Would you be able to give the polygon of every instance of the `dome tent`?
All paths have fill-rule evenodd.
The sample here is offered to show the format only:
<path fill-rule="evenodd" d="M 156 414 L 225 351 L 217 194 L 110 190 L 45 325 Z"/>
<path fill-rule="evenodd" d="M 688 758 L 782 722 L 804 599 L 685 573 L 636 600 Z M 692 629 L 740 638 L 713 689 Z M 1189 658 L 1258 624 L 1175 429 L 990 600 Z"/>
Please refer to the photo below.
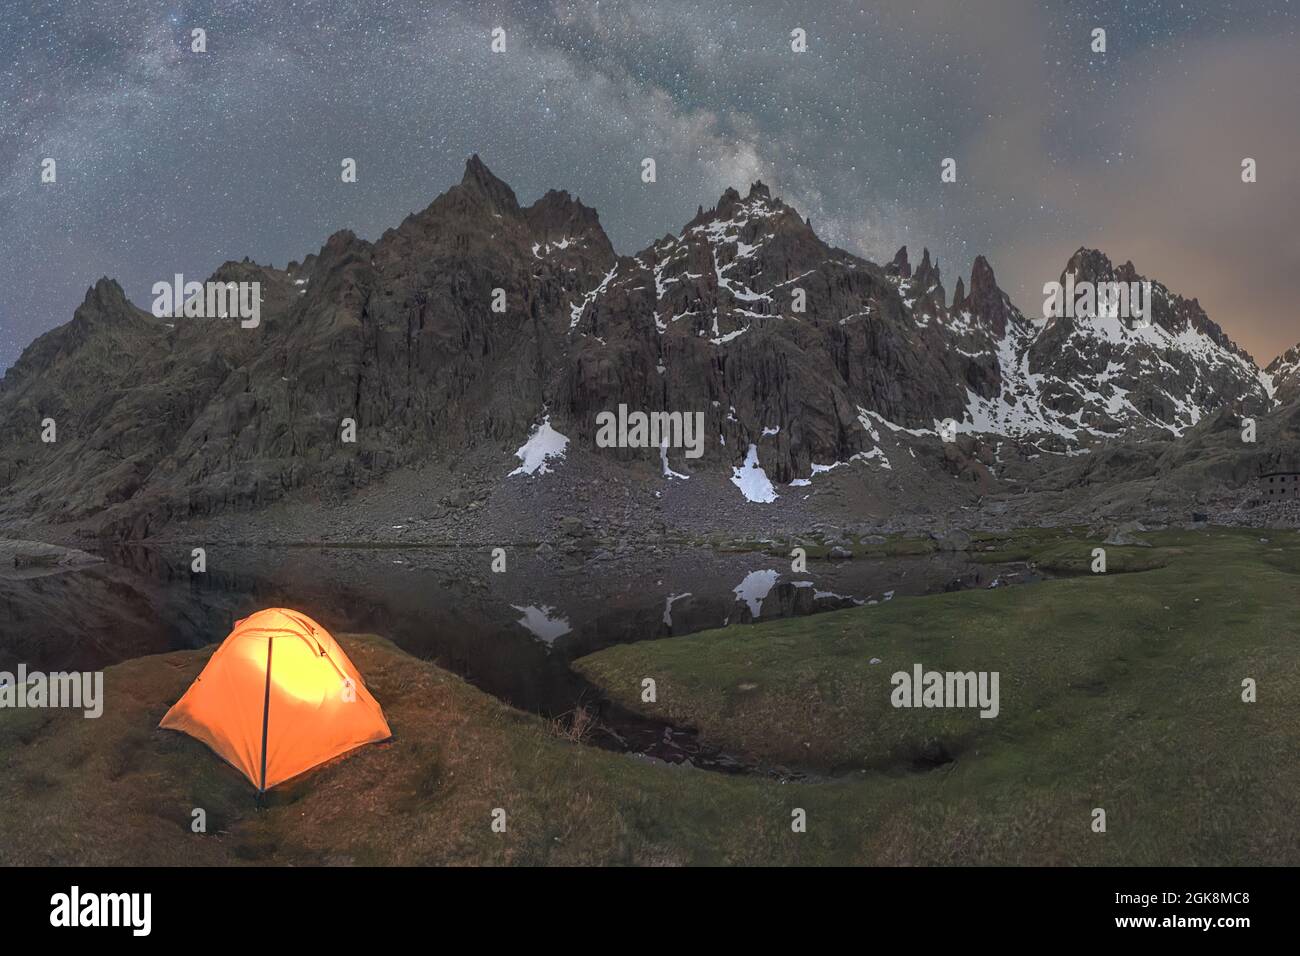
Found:
<path fill-rule="evenodd" d="M 366 688 L 360 674 L 327 630 L 305 615 L 292 610 L 273 607 L 239 621 L 179 701 L 164 716 L 159 727 L 181 731 L 201 741 L 245 775 L 260 793 L 356 747 L 392 737 L 381 707 Z"/>

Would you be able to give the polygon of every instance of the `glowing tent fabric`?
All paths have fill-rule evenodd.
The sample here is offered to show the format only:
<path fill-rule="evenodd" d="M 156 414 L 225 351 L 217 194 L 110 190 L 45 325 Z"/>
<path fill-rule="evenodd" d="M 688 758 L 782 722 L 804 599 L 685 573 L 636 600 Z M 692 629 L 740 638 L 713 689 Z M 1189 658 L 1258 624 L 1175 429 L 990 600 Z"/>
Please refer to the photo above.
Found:
<path fill-rule="evenodd" d="M 358 671 L 327 630 L 300 612 L 278 608 L 261 611 L 238 622 L 184 695 L 165 715 L 159 726 L 180 731 L 203 742 L 240 770 L 261 792 L 359 746 L 389 738 L 392 734 L 378 703 L 368 691 Z"/>

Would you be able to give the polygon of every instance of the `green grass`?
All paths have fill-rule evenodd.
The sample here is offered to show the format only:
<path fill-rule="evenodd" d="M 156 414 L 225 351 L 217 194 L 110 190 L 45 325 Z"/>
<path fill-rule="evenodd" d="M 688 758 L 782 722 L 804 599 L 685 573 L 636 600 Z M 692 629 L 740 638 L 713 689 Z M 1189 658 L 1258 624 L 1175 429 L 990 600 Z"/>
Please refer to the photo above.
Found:
<path fill-rule="evenodd" d="M 1300 624 L 1300 536 L 1293 532 L 1217 531 L 1145 535 L 1153 548 L 1107 548 L 1109 574 L 1086 574 L 1095 542 L 1049 534 L 1033 542 L 1012 542 L 1033 563 L 1083 575 L 1021 587 L 900 599 L 876 606 L 606 649 L 578 662 L 579 669 L 623 703 L 698 729 L 704 741 L 766 763 L 848 772 L 868 801 L 898 816 L 910 858 L 937 859 L 1208 863 L 1297 861 L 1296 810 L 1300 808 Z M 920 662 L 927 669 L 1000 672 L 1001 716 L 982 720 L 973 710 L 897 709 L 890 705 L 891 674 Z M 1086 814 L 1095 806 L 1108 808 L 1110 833 L 1090 834 Z M 644 676 L 657 680 L 657 704 L 640 704 L 639 690 Z M 1241 702 L 1241 680 L 1249 676 L 1259 682 L 1259 703 Z M 1032 832 L 1036 846 L 1015 844 Z M 942 754 L 954 759 L 926 771 Z"/>
<path fill-rule="evenodd" d="M 0 710 L 0 864 L 635 864 L 1231 864 L 1299 862 L 1300 708 L 1296 615 L 1300 581 L 1300 534 L 1254 532 L 1150 535 L 1164 567 L 1139 573 L 1077 576 L 1030 586 L 890 601 L 874 607 L 612 648 L 582 660 L 579 666 L 623 701 L 697 726 L 705 740 L 766 762 L 836 771 L 814 782 L 796 783 L 668 766 L 559 739 L 540 718 L 514 711 L 457 678 L 375 636 L 339 638 L 383 706 L 396 736 L 390 743 L 362 748 L 276 790 L 258 812 L 249 783 L 198 742 L 155 725 L 202 667 L 211 649 L 140 658 L 107 670 L 105 716 L 91 721 L 67 712 Z M 930 668 L 1001 671 L 1001 716 L 988 721 L 967 712 L 892 709 L 888 675 L 915 662 Z M 658 705 L 640 704 L 640 680 L 649 675 L 658 681 Z M 1259 681 L 1259 703 L 1239 701 L 1243 676 Z M 189 826 L 193 807 L 208 811 L 208 833 L 193 834 Z M 1108 833 L 1090 832 L 1091 809 L 1107 809 Z M 507 810 L 507 833 L 491 832 L 491 810 Z M 807 811 L 807 833 L 789 829 L 794 808 Z M 1061 543 L 1044 535 L 1043 551 Z"/>
<path fill-rule="evenodd" d="M 513 710 L 435 666 L 413 658 L 380 637 L 343 634 L 340 641 L 381 703 L 396 735 L 391 742 L 360 748 L 272 791 L 259 811 L 249 782 L 195 739 L 156 727 L 161 716 L 200 671 L 212 648 L 151 656 L 116 665 L 106 671 L 104 715 L 93 721 L 67 711 L 0 710 L 0 865 L 633 865 L 849 863 L 867 860 L 867 847 L 841 841 L 841 826 L 868 833 L 867 811 L 839 789 L 800 793 L 769 781 L 657 764 L 557 738 L 542 719 Z M 806 806 L 817 820 L 837 822 L 796 835 L 789 830 L 791 809 Z M 494 834 L 490 826 L 494 808 L 506 810 L 507 832 Z M 190 831 L 195 807 L 207 813 L 207 833 Z"/>

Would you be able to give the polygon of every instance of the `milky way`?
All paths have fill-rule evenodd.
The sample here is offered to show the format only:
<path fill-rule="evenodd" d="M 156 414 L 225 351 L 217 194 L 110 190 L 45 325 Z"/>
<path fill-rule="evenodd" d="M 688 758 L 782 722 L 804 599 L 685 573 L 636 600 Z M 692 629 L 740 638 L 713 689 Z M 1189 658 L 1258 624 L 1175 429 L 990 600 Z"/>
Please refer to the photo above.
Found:
<path fill-rule="evenodd" d="M 879 261 L 904 243 L 936 253 L 949 286 L 984 252 L 1019 306 L 1032 315 L 1073 249 L 1092 245 L 1201 302 L 1229 333 L 1263 361 L 1300 339 L 1292 286 L 1300 269 L 1297 15 L 1289 3 L 724 3 L 708 2 L 454 4 L 438 2 L 155 3 L 126 0 L 31 4 L 7 0 L 0 29 L 0 368 L 7 367 L 36 335 L 66 321 L 96 277 L 115 276 L 135 302 L 147 306 L 152 283 L 177 272 L 204 277 L 225 259 L 245 257 L 281 266 L 314 250 L 340 227 L 372 239 L 457 181 L 467 155 L 476 152 L 528 202 L 549 188 L 565 188 L 596 208 L 618 251 L 632 252 L 681 225 L 728 186 L 761 179 L 807 216 L 823 239 Z M 1260 181 L 1243 185 L 1239 162 L 1255 157 Z M 358 183 L 339 181 L 344 157 L 358 160 Z M 944 157 L 957 160 L 957 183 L 939 182 Z M 57 184 L 39 182 L 45 157 L 57 160 Z M 655 157 L 658 182 L 641 183 L 640 162 Z M 505 29 L 506 52 L 491 52 L 491 30 Z M 190 50 L 194 28 L 206 30 L 207 52 Z M 790 49 L 795 27 L 807 31 L 807 52 Z M 1091 33 L 1106 29 L 1107 52 L 1092 52 Z"/>

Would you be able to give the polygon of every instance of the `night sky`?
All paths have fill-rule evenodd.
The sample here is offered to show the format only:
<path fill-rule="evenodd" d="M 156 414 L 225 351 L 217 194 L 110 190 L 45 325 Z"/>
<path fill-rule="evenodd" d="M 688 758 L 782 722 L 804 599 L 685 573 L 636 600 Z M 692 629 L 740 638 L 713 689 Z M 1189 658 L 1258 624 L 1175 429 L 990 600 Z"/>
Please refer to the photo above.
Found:
<path fill-rule="evenodd" d="M 679 227 L 726 189 L 760 179 L 807 216 L 825 240 L 881 262 L 903 244 L 937 254 L 949 291 L 977 253 L 987 254 L 1003 286 L 1027 315 L 1041 312 L 1043 282 L 1055 279 L 1075 247 L 1091 245 L 1192 297 L 1262 363 L 1300 339 L 1295 287 L 1300 271 L 1300 48 L 1295 7 L 1284 0 L 1167 2 L 755 3 L 661 0 L 622 3 L 268 2 L 162 3 L 128 0 L 34 3 L 0 0 L 0 370 L 38 334 L 66 321 L 98 276 L 117 277 L 136 304 L 149 308 L 151 284 L 176 272 L 201 280 L 224 260 L 247 257 L 279 266 L 314 251 L 340 227 L 372 239 L 461 179 L 465 158 L 475 152 L 528 203 L 550 188 L 565 188 L 596 208 L 618 251 L 629 254 Z M 1242 184 L 1239 165 L 1246 155 L 1258 160 L 1258 183 Z M 58 184 L 40 184 L 42 158 L 58 160 Z M 359 183 L 339 182 L 343 157 L 358 161 Z M 940 184 L 940 161 L 956 158 L 958 183 Z M 658 183 L 641 183 L 640 160 L 656 158 Z M 193 27 L 207 30 L 207 54 L 189 51 Z M 792 53 L 790 30 L 807 30 L 809 52 Z M 490 52 L 491 29 L 506 29 L 506 54 Z M 1094 26 L 1107 30 L 1106 54 L 1089 49 Z"/>

